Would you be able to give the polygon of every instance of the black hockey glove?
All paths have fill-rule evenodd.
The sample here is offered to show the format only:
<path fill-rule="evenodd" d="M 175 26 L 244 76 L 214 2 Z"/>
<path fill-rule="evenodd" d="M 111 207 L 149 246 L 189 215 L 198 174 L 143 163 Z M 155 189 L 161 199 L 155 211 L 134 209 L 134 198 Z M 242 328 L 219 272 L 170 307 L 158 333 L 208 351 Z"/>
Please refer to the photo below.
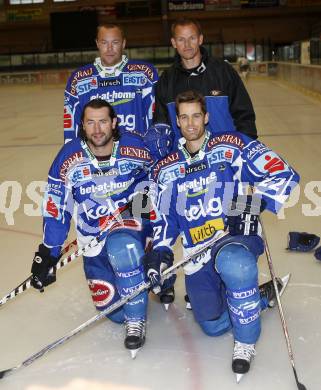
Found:
<path fill-rule="evenodd" d="M 51 268 L 55 266 L 59 259 L 54 257 L 50 256 L 50 249 L 44 245 L 40 243 L 38 252 L 36 252 L 33 261 L 31 271 L 32 275 L 31 284 L 34 288 L 41 290 L 45 287 L 56 281 L 56 271 L 49 272 Z"/>
<path fill-rule="evenodd" d="M 169 251 L 163 250 L 153 250 L 146 254 L 143 258 L 143 262 L 146 274 L 152 286 L 152 290 L 155 294 L 159 294 L 163 285 L 164 281 L 161 280 L 161 275 L 168 267 L 172 266 L 174 259 L 173 253 Z"/>
<path fill-rule="evenodd" d="M 266 202 L 258 196 L 254 195 L 241 195 L 232 200 L 230 207 L 227 214 L 226 223 L 229 230 L 229 234 L 233 236 L 236 235 L 256 235 L 261 232 L 261 228 L 259 218 L 260 213 L 265 209 Z"/>

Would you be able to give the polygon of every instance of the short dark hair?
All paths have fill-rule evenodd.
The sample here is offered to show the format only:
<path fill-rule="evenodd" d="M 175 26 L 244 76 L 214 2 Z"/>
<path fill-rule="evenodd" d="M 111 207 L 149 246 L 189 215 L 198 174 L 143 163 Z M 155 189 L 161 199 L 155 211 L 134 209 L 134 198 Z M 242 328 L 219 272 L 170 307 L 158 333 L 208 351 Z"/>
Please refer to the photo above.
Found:
<path fill-rule="evenodd" d="M 178 94 L 176 97 L 175 102 L 175 106 L 177 115 L 179 115 L 179 105 L 182 103 L 200 103 L 201 109 L 204 114 L 207 112 L 205 98 L 202 94 L 195 90 L 189 90 Z"/>
<path fill-rule="evenodd" d="M 109 115 L 111 119 L 112 120 L 117 117 L 117 116 L 111 104 L 102 99 L 97 98 L 99 99 L 94 99 L 89 101 L 83 108 L 83 110 L 81 116 L 81 123 L 79 131 L 79 137 L 84 140 L 86 141 L 86 136 L 85 131 L 83 127 L 83 121 L 85 116 L 85 112 L 87 108 L 98 109 L 106 107 L 108 109 Z M 115 141 L 119 140 L 120 136 L 120 132 L 119 131 L 117 122 L 116 121 L 116 125 L 112 132 L 113 138 L 114 142 Z"/>
<path fill-rule="evenodd" d="M 117 28 L 121 33 L 122 38 L 125 39 L 125 35 L 124 31 L 122 27 L 116 24 L 110 23 L 102 23 L 97 26 L 96 35 L 96 39 L 98 36 L 99 32 L 101 28 L 110 29 Z"/>
<path fill-rule="evenodd" d="M 175 30 L 177 26 L 181 26 L 194 25 L 197 29 L 200 36 L 202 33 L 202 29 L 200 24 L 197 20 L 189 18 L 180 18 L 178 19 L 172 23 L 171 28 L 171 34 L 173 38 L 175 35 Z"/>

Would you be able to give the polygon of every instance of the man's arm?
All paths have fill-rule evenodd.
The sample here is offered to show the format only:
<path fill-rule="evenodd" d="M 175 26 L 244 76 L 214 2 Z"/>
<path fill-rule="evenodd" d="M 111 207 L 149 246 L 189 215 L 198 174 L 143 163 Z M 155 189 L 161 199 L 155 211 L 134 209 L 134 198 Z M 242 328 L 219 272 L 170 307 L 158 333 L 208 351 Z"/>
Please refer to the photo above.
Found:
<path fill-rule="evenodd" d="M 158 81 L 158 73 L 156 69 L 151 65 L 149 65 L 153 71 L 153 78 L 148 80 L 146 84 L 142 90 L 143 94 L 143 113 L 145 121 L 146 129 L 147 129 L 151 126 L 153 122 L 153 118 L 155 107 L 155 91 L 156 87 L 155 87 Z"/>
<path fill-rule="evenodd" d="M 70 194 L 69 190 L 66 190 L 64 183 L 59 176 L 59 170 L 55 159 L 48 176 L 48 182 L 44 198 L 43 207 L 43 243 L 40 244 L 38 250 L 35 254 L 33 261 L 31 270 L 32 276 L 31 283 L 34 288 L 41 290 L 45 287 L 56 281 L 55 271 L 51 271 L 54 266 L 58 263 L 60 257 L 61 247 L 67 237 L 69 230 L 73 204 L 68 205 L 68 197 Z"/>
<path fill-rule="evenodd" d="M 66 86 L 64 93 L 64 113 L 63 117 L 64 131 L 64 142 L 66 143 L 73 139 L 77 137 L 79 129 L 79 125 L 81 121 L 81 111 L 79 103 L 79 99 L 77 91 L 77 80 L 75 74 L 73 73 L 68 80 Z"/>
<path fill-rule="evenodd" d="M 266 204 L 266 209 L 276 213 L 279 211 L 289 196 L 294 187 L 299 183 L 299 175 L 289 164 L 273 151 L 258 141 L 252 141 L 242 150 L 242 156 L 241 181 L 250 183 L 254 188 L 254 193 L 260 195 Z"/>

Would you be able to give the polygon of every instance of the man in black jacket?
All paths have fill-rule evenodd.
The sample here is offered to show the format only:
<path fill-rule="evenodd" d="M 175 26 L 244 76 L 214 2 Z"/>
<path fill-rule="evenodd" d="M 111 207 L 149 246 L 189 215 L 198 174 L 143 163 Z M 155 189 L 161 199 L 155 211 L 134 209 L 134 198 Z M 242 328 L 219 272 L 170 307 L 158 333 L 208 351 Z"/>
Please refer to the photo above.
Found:
<path fill-rule="evenodd" d="M 156 86 L 156 104 L 153 123 L 170 123 L 170 113 L 166 104 L 173 102 L 178 94 L 187 90 L 197 90 L 205 96 L 211 98 L 212 106 L 216 107 L 217 114 L 213 116 L 214 124 L 214 131 L 224 131 L 234 129 L 255 139 L 257 138 L 257 131 L 255 123 L 255 115 L 251 100 L 238 74 L 231 65 L 220 59 L 211 57 L 203 46 L 203 36 L 200 25 L 197 21 L 189 19 L 181 19 L 173 23 L 171 30 L 172 36 L 171 41 L 172 45 L 177 51 L 173 65 L 163 72 Z"/>

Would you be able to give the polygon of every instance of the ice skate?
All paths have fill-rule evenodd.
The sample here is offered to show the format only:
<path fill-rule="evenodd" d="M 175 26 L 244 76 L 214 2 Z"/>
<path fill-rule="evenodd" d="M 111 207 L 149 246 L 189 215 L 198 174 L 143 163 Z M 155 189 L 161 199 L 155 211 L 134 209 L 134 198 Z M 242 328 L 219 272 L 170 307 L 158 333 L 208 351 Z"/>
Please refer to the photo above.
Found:
<path fill-rule="evenodd" d="M 175 296 L 175 292 L 174 287 L 169 287 L 168 289 L 161 291 L 160 295 L 159 293 L 160 302 L 165 305 L 164 306 L 166 311 L 168 310 L 170 304 L 174 302 Z"/>
<path fill-rule="evenodd" d="M 232 362 L 232 369 L 236 376 L 236 380 L 238 384 L 245 373 L 246 374 L 249 371 L 252 358 L 254 357 L 256 353 L 255 348 L 255 344 L 248 344 L 235 341 Z"/>
<path fill-rule="evenodd" d="M 187 310 L 192 310 L 192 308 L 190 300 L 187 294 L 184 296 L 184 298 L 186 305 L 187 306 L 185 306 Z"/>
<path fill-rule="evenodd" d="M 139 320 L 135 321 L 130 320 L 126 321 L 126 335 L 124 343 L 126 348 L 130 350 L 131 356 L 133 359 L 136 357 L 137 353 L 144 344 L 145 342 L 146 325 L 145 320 Z"/>
<path fill-rule="evenodd" d="M 260 286 L 259 285 L 261 299 L 262 298 L 266 298 L 268 303 L 267 304 L 268 307 L 271 308 L 275 306 L 276 300 L 276 295 L 272 280 L 269 280 L 271 281 L 265 283 Z M 288 274 L 281 278 L 276 277 L 276 280 L 279 294 L 281 297 L 286 288 L 290 278 L 291 274 Z"/>

